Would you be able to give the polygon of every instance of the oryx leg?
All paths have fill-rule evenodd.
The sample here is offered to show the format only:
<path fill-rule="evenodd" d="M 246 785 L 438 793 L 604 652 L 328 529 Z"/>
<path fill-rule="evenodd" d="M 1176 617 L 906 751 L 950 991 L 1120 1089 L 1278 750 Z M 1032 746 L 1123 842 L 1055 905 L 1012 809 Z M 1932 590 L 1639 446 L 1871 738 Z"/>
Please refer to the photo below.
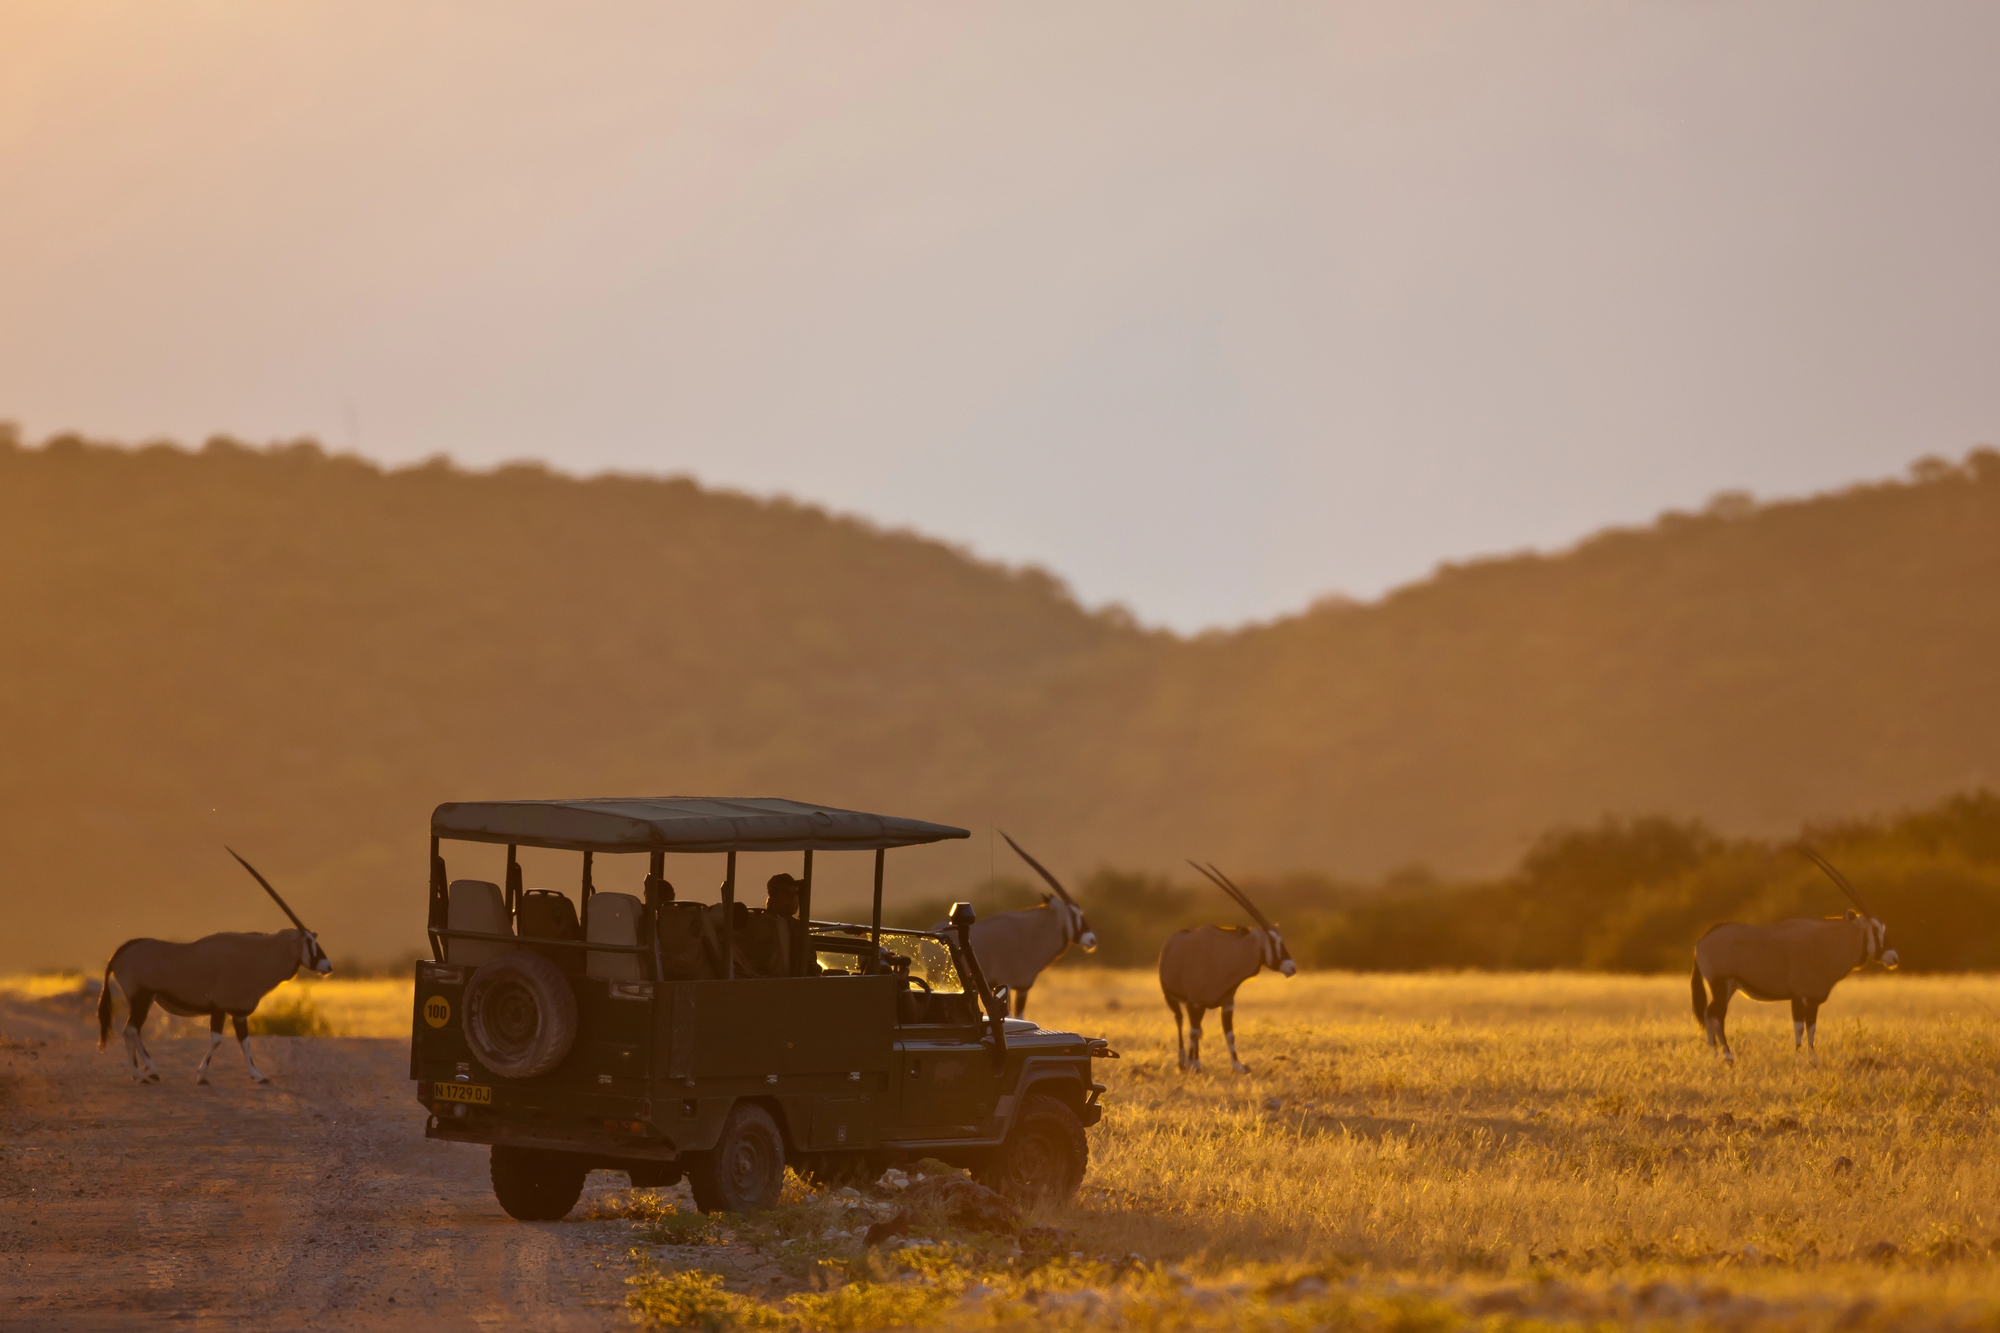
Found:
<path fill-rule="evenodd" d="M 1186 1071 L 1188 1062 L 1188 1054 L 1183 1024 L 1184 1020 L 1181 1000 L 1170 994 L 1164 994 L 1165 1001 L 1174 1015 L 1176 1023 L 1177 1050 L 1178 1066 L 1181 1071 Z"/>
<path fill-rule="evenodd" d="M 1186 1068 L 1189 1072 L 1197 1073 L 1201 1072 L 1199 1049 L 1201 1038 L 1201 1025 L 1205 1011 L 1203 1007 L 1188 1003 L 1189 1027 L 1189 1047 Z"/>
<path fill-rule="evenodd" d="M 1024 1016 L 1030 986 L 1024 986 L 1010 991 L 1012 1016 L 1019 1018 Z"/>
<path fill-rule="evenodd" d="M 215 1052 L 221 1043 L 225 1017 L 224 1013 L 217 1011 L 210 1014 L 211 1040 L 210 1045 L 197 1070 L 197 1085 L 204 1085 L 208 1083 L 207 1070 Z"/>
<path fill-rule="evenodd" d="M 150 992 L 141 991 L 128 995 L 128 1018 L 123 1034 L 135 1082 L 159 1082 L 160 1076 L 157 1067 L 143 1045 L 142 1028 L 149 1014 L 153 998 Z"/>
<path fill-rule="evenodd" d="M 247 1048 L 248 1025 L 246 1014 L 232 1014 L 231 1018 L 236 1036 L 252 1081 L 261 1084 L 270 1082 L 256 1067 Z"/>
<path fill-rule="evenodd" d="M 1805 1026 L 1807 1049 L 1812 1059 L 1817 1062 L 1816 1041 L 1817 1013 L 1822 1001 L 1817 999 L 1805 1001 Z"/>
<path fill-rule="evenodd" d="M 1806 1002 L 1794 997 L 1790 1003 L 1795 1035 L 1795 1055 L 1802 1049 L 1805 1037 L 1806 1021 Z"/>
<path fill-rule="evenodd" d="M 1234 998 L 1233 993 L 1223 1001 L 1221 1008 L 1221 1019 L 1233 1071 L 1238 1074 L 1247 1074 L 1250 1068 L 1238 1058 L 1235 1035 L 1233 1029 Z"/>
<path fill-rule="evenodd" d="M 1714 997 L 1711 1003 L 1709 1023 L 1713 1041 L 1719 1045 L 1724 1062 L 1734 1064 L 1734 1055 L 1729 1045 L 1726 1032 L 1726 1018 L 1729 1004 L 1735 990 L 1735 983 L 1725 979 L 1720 985 L 1714 987 Z"/>

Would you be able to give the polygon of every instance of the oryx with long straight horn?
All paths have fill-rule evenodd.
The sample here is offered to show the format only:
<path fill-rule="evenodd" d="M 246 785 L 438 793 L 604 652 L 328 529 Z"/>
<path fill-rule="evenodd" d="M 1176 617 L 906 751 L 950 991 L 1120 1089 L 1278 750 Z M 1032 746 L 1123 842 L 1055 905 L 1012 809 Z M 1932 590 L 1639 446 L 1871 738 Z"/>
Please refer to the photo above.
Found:
<path fill-rule="evenodd" d="M 1897 952 L 1886 947 L 1886 926 L 1852 884 L 1816 849 L 1801 844 L 1800 851 L 1824 871 L 1859 910 L 1848 910 L 1842 917 L 1788 920 L 1768 927 L 1728 922 L 1712 927 L 1697 940 L 1691 984 L 1695 1017 L 1704 1025 L 1710 1047 L 1719 1050 L 1725 1062 L 1734 1062 L 1724 1026 L 1730 998 L 1737 989 L 1760 1001 L 1790 1000 L 1795 1033 L 1795 1052 L 1803 1046 L 1816 1059 L 1817 1012 L 1839 980 L 1872 961 L 1894 970 L 1900 962 Z"/>
<path fill-rule="evenodd" d="M 101 1049 L 107 1044 L 113 1009 L 112 980 L 127 999 L 128 1013 L 124 1036 L 135 1082 L 159 1082 L 159 1071 L 143 1045 L 142 1030 L 153 1002 L 175 1016 L 209 1016 L 212 1041 L 197 1070 L 197 1083 L 207 1083 L 206 1071 L 221 1040 L 225 1015 L 231 1020 L 252 1081 L 269 1082 L 254 1065 L 247 1047 L 248 1017 L 266 994 L 304 967 L 324 976 L 332 967 L 316 938 L 258 871 L 239 855 L 228 849 L 294 923 L 297 929 L 268 933 L 219 933 L 184 944 L 148 938 L 130 939 L 116 949 L 108 962 L 98 1007 Z"/>
<path fill-rule="evenodd" d="M 1246 894 L 1213 865 L 1204 866 L 1189 860 L 1189 864 L 1243 908 L 1256 924 L 1254 929 L 1208 925 L 1180 930 L 1167 937 L 1157 964 L 1164 997 L 1176 1020 L 1180 1069 L 1200 1073 L 1199 1047 L 1205 1010 L 1219 1007 L 1232 1067 L 1235 1073 L 1248 1073 L 1250 1068 L 1238 1058 L 1233 1022 L 1236 990 L 1266 967 L 1291 978 L 1297 966 L 1277 928 L 1255 907 Z M 1182 1035 L 1183 1005 L 1188 1014 L 1188 1033 Z"/>
<path fill-rule="evenodd" d="M 989 984 L 1007 987 L 1014 1017 L 1024 1016 L 1028 992 L 1041 973 L 1075 943 L 1089 953 L 1097 948 L 1097 939 L 1080 906 L 1053 875 L 1002 831 L 1001 836 L 1054 891 L 1043 895 L 1040 907 L 997 913 L 979 920 L 971 928 L 971 946 Z M 948 921 L 935 927 L 942 931 L 949 926 Z"/>

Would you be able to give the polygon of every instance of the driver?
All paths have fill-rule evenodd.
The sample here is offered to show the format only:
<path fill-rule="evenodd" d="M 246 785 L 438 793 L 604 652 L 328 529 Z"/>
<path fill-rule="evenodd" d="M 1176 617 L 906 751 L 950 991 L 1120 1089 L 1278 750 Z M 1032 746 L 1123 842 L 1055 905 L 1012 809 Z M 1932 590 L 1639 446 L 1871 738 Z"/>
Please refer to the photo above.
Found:
<path fill-rule="evenodd" d="M 908 1024 L 922 1021 L 921 1000 L 916 989 L 912 986 L 911 971 L 912 960 L 909 956 L 885 952 L 890 972 L 896 983 L 896 1009 L 899 1023 Z"/>

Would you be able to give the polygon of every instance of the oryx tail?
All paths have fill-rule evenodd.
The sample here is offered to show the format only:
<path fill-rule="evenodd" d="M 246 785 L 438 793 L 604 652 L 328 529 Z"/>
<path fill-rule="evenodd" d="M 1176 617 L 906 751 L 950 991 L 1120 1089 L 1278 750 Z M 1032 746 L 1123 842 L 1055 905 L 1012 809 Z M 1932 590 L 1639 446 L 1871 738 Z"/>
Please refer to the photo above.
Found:
<path fill-rule="evenodd" d="M 97 1007 L 97 1013 L 100 1029 L 99 1050 L 104 1049 L 107 1044 L 114 1007 L 111 986 L 114 967 L 119 957 L 132 941 L 128 941 L 118 947 L 107 961 Z"/>

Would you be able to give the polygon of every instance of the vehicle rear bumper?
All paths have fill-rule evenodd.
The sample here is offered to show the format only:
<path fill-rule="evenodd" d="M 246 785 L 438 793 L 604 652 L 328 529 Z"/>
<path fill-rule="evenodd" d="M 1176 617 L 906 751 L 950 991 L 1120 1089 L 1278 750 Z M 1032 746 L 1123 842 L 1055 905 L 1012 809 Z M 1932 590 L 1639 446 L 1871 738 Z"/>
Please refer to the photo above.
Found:
<path fill-rule="evenodd" d="M 484 1118 L 472 1122 L 432 1116 L 425 1127 L 426 1138 L 449 1142 L 534 1148 L 578 1154 L 608 1163 L 634 1161 L 676 1161 L 680 1155 L 674 1145 L 663 1139 L 627 1140 L 601 1134 L 568 1134 L 550 1127 L 520 1125 Z"/>

